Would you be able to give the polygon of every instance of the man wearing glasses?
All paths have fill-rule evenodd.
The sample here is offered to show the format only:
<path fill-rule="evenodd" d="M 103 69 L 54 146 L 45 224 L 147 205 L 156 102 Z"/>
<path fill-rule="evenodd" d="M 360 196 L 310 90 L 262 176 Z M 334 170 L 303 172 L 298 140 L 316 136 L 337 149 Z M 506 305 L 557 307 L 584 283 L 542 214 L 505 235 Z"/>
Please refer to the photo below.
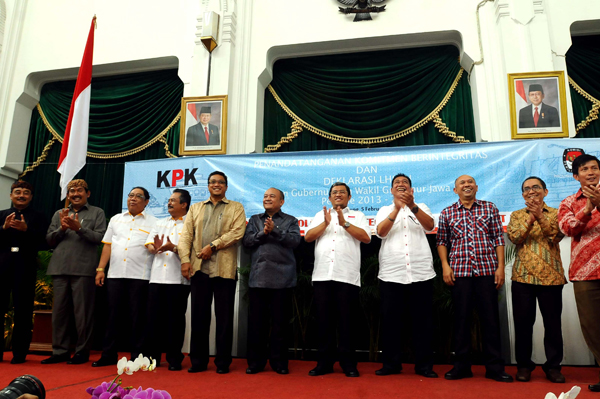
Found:
<path fill-rule="evenodd" d="M 105 235 L 102 241 L 104 245 L 99 263 L 97 268 L 95 281 L 97 286 L 103 286 L 106 282 L 108 303 L 108 315 L 102 355 L 100 359 L 92 364 L 93 368 L 116 364 L 118 359 L 117 346 L 117 337 L 120 330 L 119 319 L 120 312 L 127 311 L 131 322 L 130 344 L 131 356 L 133 360 L 141 353 L 145 335 L 148 291 L 153 255 L 148 252 L 145 246 L 150 232 L 158 220 L 145 211 L 150 195 L 144 187 L 134 187 L 128 195 L 127 204 L 128 211 L 116 215 L 111 218 Z M 107 275 L 105 270 L 110 259 L 110 265 Z"/>
<path fill-rule="evenodd" d="M 98 260 L 97 249 L 106 230 L 106 218 L 103 210 L 88 203 L 91 193 L 86 182 L 80 178 L 68 183 L 67 189 L 68 207 L 55 212 L 46 236 L 48 243 L 54 250 L 47 273 L 53 277 L 54 301 L 52 315 L 52 324 L 53 356 L 43 360 L 41 364 L 51 364 L 66 361 L 70 364 L 82 364 L 88 362 L 94 322 L 94 310 L 96 290 L 94 285 L 95 269 Z M 77 339 L 74 355 L 71 359 L 69 355 L 71 328 L 73 319 L 77 330 Z"/>
<path fill-rule="evenodd" d="M 344 183 L 336 182 L 330 187 L 329 198 L 332 205 L 331 210 L 326 207 L 315 215 L 306 232 L 305 238 L 306 242 L 316 241 L 314 268 L 312 277 L 319 330 L 319 353 L 317 366 L 309 372 L 309 376 L 319 376 L 333 372 L 333 366 L 337 357 L 344 372 L 347 377 L 359 377 L 355 352 L 355 319 L 354 315 L 359 308 L 360 270 L 361 258 L 360 243 L 369 243 L 371 239 L 371 230 L 365 215 L 361 212 L 348 209 L 348 204 L 351 198 L 350 188 Z M 339 338 L 338 353 L 336 357 L 336 326 Z"/>
<path fill-rule="evenodd" d="M 531 361 L 533 328 L 536 317 L 536 298 L 542 315 L 545 329 L 544 342 L 546 362 L 543 366 L 547 379 L 556 383 L 566 382 L 560 371 L 563 354 L 563 344 L 561 324 L 562 302 L 562 290 L 566 281 L 560 255 L 559 243 L 563 236 L 558 227 L 558 210 L 545 205 L 544 199 L 548 193 L 545 182 L 537 176 L 527 177 L 522 184 L 522 193 L 526 207 L 512 213 L 507 230 L 509 239 L 516 245 L 517 254 L 512 273 L 512 300 L 515 331 L 515 351 L 517 363 L 516 381 L 530 381 L 531 372 L 537 366 Z"/>
<path fill-rule="evenodd" d="M 383 367 L 375 372 L 379 376 L 399 374 L 402 368 L 401 360 L 402 342 L 398 338 L 401 332 L 403 315 L 401 311 L 405 304 L 409 304 L 412 321 L 413 340 L 415 348 L 415 373 L 428 378 L 439 377 L 433 370 L 433 352 L 432 348 L 433 320 L 432 314 L 433 298 L 433 280 L 436 275 L 434 270 L 432 253 L 425 233 L 434 230 L 434 222 L 430 209 L 423 203 L 416 204 L 410 178 L 401 172 L 392 179 L 392 204 L 381 208 L 376 217 L 376 233 L 382 240 L 379 256 L 379 272 L 378 276 L 381 298 L 383 353 Z"/>
<path fill-rule="evenodd" d="M 215 301 L 216 327 L 216 355 L 215 360 L 216 372 L 220 374 L 228 373 L 232 358 L 233 325 L 234 307 L 237 273 L 237 244 L 243 237 L 246 227 L 245 213 L 241 203 L 229 200 L 225 196 L 228 187 L 226 174 L 216 170 L 209 175 L 208 180 L 209 199 L 192 205 L 187 215 L 178 246 L 181 263 L 181 271 L 184 278 L 191 280 L 191 300 L 192 326 L 190 356 L 191 362 L 190 373 L 206 371 L 209 360 L 209 337 L 213 297 Z"/>

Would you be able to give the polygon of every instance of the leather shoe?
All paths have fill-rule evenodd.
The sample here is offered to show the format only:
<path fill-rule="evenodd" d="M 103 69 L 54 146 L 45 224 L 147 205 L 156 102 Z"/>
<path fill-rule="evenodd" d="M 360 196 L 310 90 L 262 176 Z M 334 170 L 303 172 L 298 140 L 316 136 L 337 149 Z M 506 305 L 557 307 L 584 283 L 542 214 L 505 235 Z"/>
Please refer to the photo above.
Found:
<path fill-rule="evenodd" d="M 563 383 L 565 382 L 565 378 L 564 376 L 559 370 L 555 369 L 551 369 L 546 372 L 546 378 L 550 381 L 554 383 Z"/>
<path fill-rule="evenodd" d="M 76 353 L 71 359 L 67 361 L 67 364 L 75 364 L 73 365 L 83 364 L 89 361 L 89 357 L 81 353 Z"/>
<path fill-rule="evenodd" d="M 600 382 L 596 384 L 592 384 L 588 385 L 588 389 L 593 392 L 600 392 Z"/>
<path fill-rule="evenodd" d="M 26 357 L 24 356 L 13 356 L 12 360 L 11 360 L 10 364 L 21 364 L 25 362 L 26 361 Z"/>
<path fill-rule="evenodd" d="M 229 367 L 218 367 L 216 371 L 217 374 L 226 374 L 230 372 Z"/>
<path fill-rule="evenodd" d="M 116 365 L 118 362 L 117 358 L 113 359 L 105 357 L 101 357 L 98 361 L 92 363 L 92 367 L 102 367 L 112 365 Z"/>
<path fill-rule="evenodd" d="M 526 382 L 530 381 L 531 375 L 531 370 L 527 368 L 518 368 L 516 375 L 516 379 L 517 381 Z"/>
<path fill-rule="evenodd" d="M 455 367 L 445 374 L 445 379 L 450 380 L 457 380 L 465 378 L 472 378 L 473 376 L 472 371 L 469 369 L 464 370 L 460 370 Z"/>
<path fill-rule="evenodd" d="M 419 375 L 423 376 L 427 378 L 438 378 L 438 374 L 434 371 L 432 370 L 428 370 L 426 371 L 419 371 L 415 373 L 418 375 Z"/>
<path fill-rule="evenodd" d="M 504 372 L 497 373 L 487 372 L 486 371 L 485 378 L 492 379 L 498 382 L 513 382 L 513 377 L 508 374 Z"/>
<path fill-rule="evenodd" d="M 67 354 L 59 355 L 53 355 L 48 358 L 41 361 L 41 364 L 54 364 L 69 361 L 70 357 L 68 353 Z"/>
<path fill-rule="evenodd" d="M 353 369 L 349 370 L 345 370 L 344 372 L 347 378 L 348 377 L 359 377 L 360 375 L 357 369 Z"/>
<path fill-rule="evenodd" d="M 256 374 L 264 370 L 259 368 L 248 367 L 246 370 L 246 374 Z"/>
<path fill-rule="evenodd" d="M 375 373 L 378 376 L 385 376 L 389 375 L 400 374 L 401 372 L 401 370 L 385 366 L 380 369 L 376 370 Z"/>
<path fill-rule="evenodd" d="M 182 369 L 181 363 L 177 365 L 169 365 L 168 368 L 169 371 L 181 371 Z"/>
<path fill-rule="evenodd" d="M 276 368 L 275 371 L 278 374 L 284 375 L 289 374 L 289 369 L 287 368 Z"/>
<path fill-rule="evenodd" d="M 195 373 L 202 372 L 207 370 L 207 367 L 205 366 L 192 366 L 188 369 L 188 373 Z"/>
<path fill-rule="evenodd" d="M 318 366 L 313 369 L 309 371 L 308 375 L 311 376 L 319 376 L 331 373 L 333 373 L 333 368 L 320 367 Z"/>

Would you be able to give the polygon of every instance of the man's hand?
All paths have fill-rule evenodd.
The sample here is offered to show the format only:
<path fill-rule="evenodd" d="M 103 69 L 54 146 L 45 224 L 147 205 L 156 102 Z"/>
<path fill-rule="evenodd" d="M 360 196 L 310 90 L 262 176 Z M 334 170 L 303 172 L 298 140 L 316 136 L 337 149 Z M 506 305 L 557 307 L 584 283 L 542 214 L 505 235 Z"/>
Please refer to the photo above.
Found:
<path fill-rule="evenodd" d="M 210 259 L 212 256 L 213 252 L 210 245 L 206 245 L 199 254 L 201 259 L 206 260 Z"/>
<path fill-rule="evenodd" d="M 596 207 L 600 206 L 600 192 L 597 187 L 591 186 L 592 185 L 588 186 L 582 187 L 582 192 L 584 196 L 589 200 L 586 204 L 586 209 L 587 211 L 588 205 L 591 206 L 590 213 L 593 208 Z"/>
<path fill-rule="evenodd" d="M 173 250 L 175 246 L 170 240 L 168 236 L 167 237 L 167 242 L 163 244 L 159 247 L 157 251 L 158 253 L 162 253 L 168 251 L 174 252 L 173 251 Z"/>
<path fill-rule="evenodd" d="M 81 225 L 78 219 L 78 213 L 73 214 L 75 215 L 69 216 L 68 216 L 64 219 L 70 229 L 74 231 L 78 231 L 81 229 Z"/>
<path fill-rule="evenodd" d="M 343 214 L 343 210 L 339 205 L 335 210 L 337 213 L 338 218 L 338 222 L 340 226 L 344 226 L 345 222 L 346 222 Z"/>
<path fill-rule="evenodd" d="M 273 222 L 271 217 L 267 217 L 264 224 L 264 234 L 268 234 L 273 230 L 274 226 L 274 222 Z"/>
<path fill-rule="evenodd" d="M 156 254 L 161 247 L 162 247 L 164 235 L 162 236 L 156 235 L 153 239 L 153 246 L 155 250 L 154 254 Z"/>
<path fill-rule="evenodd" d="M 530 224 L 531 224 L 536 220 L 540 221 L 543 216 L 543 207 L 542 202 L 536 199 L 531 199 L 525 202 L 525 203 L 530 215 Z"/>
<path fill-rule="evenodd" d="M 496 289 L 498 290 L 504 285 L 505 279 L 505 272 L 503 267 L 498 267 L 498 268 L 495 273 L 495 277 L 494 282 L 496 285 Z"/>
<path fill-rule="evenodd" d="M 327 227 L 330 224 L 331 220 L 331 215 L 329 211 L 325 205 L 323 208 L 324 216 L 324 220 Z"/>
<path fill-rule="evenodd" d="M 405 191 L 400 193 L 400 201 L 410 208 L 412 209 L 416 205 L 414 201 L 414 189 L 410 188 L 412 189 L 409 191 Z"/>
<path fill-rule="evenodd" d="M 455 277 L 453 271 L 450 267 L 449 265 L 443 265 L 443 279 L 445 283 L 449 286 L 454 286 Z"/>
<path fill-rule="evenodd" d="M 105 275 L 104 271 L 97 271 L 95 279 L 95 282 L 96 286 L 101 287 L 104 285 Z"/>
<path fill-rule="evenodd" d="M 188 280 L 191 278 L 192 266 L 190 262 L 186 262 L 188 263 L 183 263 L 181 266 L 181 270 L 182 276 Z"/>
<path fill-rule="evenodd" d="M 399 198 L 393 197 L 393 203 L 395 207 L 398 211 L 402 209 L 404 206 L 405 205 Z"/>
<path fill-rule="evenodd" d="M 27 231 L 27 225 L 23 215 L 21 215 L 21 219 L 16 219 L 16 216 L 11 222 L 11 227 L 15 229 L 23 232 Z"/>
<path fill-rule="evenodd" d="M 68 229 L 69 229 L 69 225 L 67 219 L 69 219 L 69 212 L 68 208 L 63 208 L 59 213 L 60 221 L 62 230 L 65 231 Z"/>
<path fill-rule="evenodd" d="M 6 217 L 3 227 L 4 230 L 6 230 L 12 227 L 11 224 L 15 217 L 15 213 L 14 212 L 12 213 Z"/>

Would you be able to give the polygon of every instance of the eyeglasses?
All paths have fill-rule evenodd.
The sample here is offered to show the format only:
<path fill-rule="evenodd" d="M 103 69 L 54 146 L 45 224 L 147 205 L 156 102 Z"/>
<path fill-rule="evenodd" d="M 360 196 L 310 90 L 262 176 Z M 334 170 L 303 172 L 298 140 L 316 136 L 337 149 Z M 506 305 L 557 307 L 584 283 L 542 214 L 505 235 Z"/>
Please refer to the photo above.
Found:
<path fill-rule="evenodd" d="M 225 185 L 227 183 L 223 180 L 209 180 L 208 184 L 209 183 L 211 185 L 217 184 L 221 185 Z"/>
<path fill-rule="evenodd" d="M 335 195 L 339 194 L 342 195 L 347 194 L 347 191 L 332 191 L 332 193 L 330 194 Z"/>
<path fill-rule="evenodd" d="M 179 200 L 174 198 L 169 198 L 168 201 L 168 203 L 179 203 Z"/>
<path fill-rule="evenodd" d="M 527 193 L 532 190 L 535 192 L 538 192 L 543 190 L 543 188 L 541 186 L 535 185 L 531 187 L 524 187 L 523 190 L 524 193 Z"/>
<path fill-rule="evenodd" d="M 145 198 L 146 197 L 142 194 L 138 194 L 130 193 L 129 195 L 128 193 L 128 198 L 132 199 L 135 198 L 141 199 L 144 200 Z"/>

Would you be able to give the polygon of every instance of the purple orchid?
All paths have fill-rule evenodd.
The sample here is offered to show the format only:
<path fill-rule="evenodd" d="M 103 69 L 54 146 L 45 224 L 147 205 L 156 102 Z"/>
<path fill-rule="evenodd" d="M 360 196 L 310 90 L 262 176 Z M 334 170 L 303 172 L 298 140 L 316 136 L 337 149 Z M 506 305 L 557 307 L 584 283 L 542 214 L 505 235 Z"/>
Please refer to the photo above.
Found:
<path fill-rule="evenodd" d="M 152 389 L 154 388 L 148 388 L 144 391 L 141 386 L 137 389 L 132 389 L 128 394 L 123 397 L 123 399 L 172 399 L 169 393 L 165 391 L 157 390 Z"/>

